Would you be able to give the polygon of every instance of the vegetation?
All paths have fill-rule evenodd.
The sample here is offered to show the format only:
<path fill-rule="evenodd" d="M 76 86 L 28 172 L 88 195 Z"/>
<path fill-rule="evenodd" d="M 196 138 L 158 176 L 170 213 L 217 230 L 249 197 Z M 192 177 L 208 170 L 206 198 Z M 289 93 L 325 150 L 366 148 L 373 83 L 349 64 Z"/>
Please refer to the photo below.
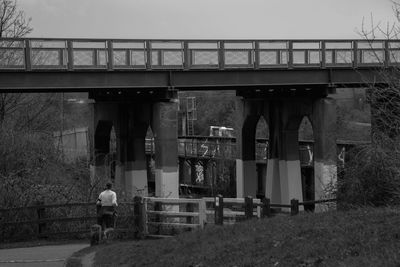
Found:
<path fill-rule="evenodd" d="M 231 226 L 218 227 L 209 225 L 206 230 L 187 233 L 173 238 L 162 240 L 150 240 L 116 243 L 100 247 L 96 253 L 95 266 L 110 265 L 147 266 L 397 266 L 400 262 L 397 252 L 400 248 L 400 233 L 398 227 L 400 221 L 399 210 L 395 208 L 387 208 L 379 209 L 369 208 L 346 212 L 336 211 L 317 214 L 306 214 L 290 217 L 285 216 L 259 220 L 253 220 Z"/>
<path fill-rule="evenodd" d="M 398 67 L 377 69 L 377 73 L 384 79 L 385 85 L 372 84 L 368 90 L 368 100 L 371 106 L 372 122 L 372 126 L 371 143 L 354 149 L 351 154 L 347 162 L 344 170 L 343 179 L 339 180 L 339 194 L 338 194 L 345 206 L 362 205 L 384 206 L 389 205 L 400 204 L 400 110 L 400 86 L 398 79 L 400 72 Z M 371 22 L 371 28 L 367 30 L 363 25 L 361 33 L 365 40 L 372 44 L 378 34 L 383 35 L 387 39 L 398 38 L 400 31 L 399 25 L 395 24 L 391 26 L 383 27 L 379 24 L 375 25 Z M 394 1 L 394 9 L 397 20 L 400 22 L 400 1 Z M 390 55 L 390 60 L 396 60 L 395 56 Z M 379 54 L 375 54 L 378 60 L 381 60 Z"/>

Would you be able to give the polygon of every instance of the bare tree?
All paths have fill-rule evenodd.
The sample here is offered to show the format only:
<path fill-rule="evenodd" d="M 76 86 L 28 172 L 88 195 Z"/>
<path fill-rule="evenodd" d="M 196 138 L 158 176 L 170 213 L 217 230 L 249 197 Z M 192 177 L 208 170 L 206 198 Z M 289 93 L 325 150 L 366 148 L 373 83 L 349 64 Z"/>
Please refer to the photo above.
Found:
<path fill-rule="evenodd" d="M 368 24 L 363 21 L 360 33 L 363 38 L 370 46 L 370 56 L 377 62 L 382 63 L 381 67 L 377 67 L 376 71 L 383 81 L 379 84 L 371 84 L 368 89 L 367 97 L 371 107 L 371 120 L 372 124 L 371 135 L 371 144 L 360 147 L 354 149 L 350 160 L 346 165 L 344 177 L 339 187 L 339 192 L 345 202 L 358 205 L 387 205 L 400 203 L 400 83 L 399 79 L 400 75 L 400 45 L 397 41 L 400 36 L 400 0 L 392 1 L 396 22 L 392 24 L 386 23 L 374 22 L 372 15 Z M 382 42 L 376 39 L 381 36 L 389 42 L 389 56 L 385 57 L 384 47 L 381 46 Z M 391 63 L 385 66 L 383 62 L 389 58 Z"/>
<path fill-rule="evenodd" d="M 23 37 L 32 32 L 33 28 L 30 26 L 31 18 L 26 18 L 25 13 L 21 10 L 18 9 L 17 2 L 16 0 L 0 0 L 0 38 L 19 38 Z M 27 96 L 23 94 L 0 93 L 0 126 L 3 123 L 7 115 L 15 112 L 20 106 L 24 105 L 27 100 Z M 12 59 L 12 55 L 8 54 L 4 51 L 3 53 L 0 53 L 0 58 L 8 57 Z M 12 45 L 12 42 L 9 42 L 9 45 Z"/>
<path fill-rule="evenodd" d="M 0 0 L 0 38 L 18 38 L 23 37 L 32 32 L 33 28 L 31 28 L 29 24 L 30 24 L 31 18 L 26 18 L 25 13 L 18 9 L 17 2 L 16 0 Z"/>

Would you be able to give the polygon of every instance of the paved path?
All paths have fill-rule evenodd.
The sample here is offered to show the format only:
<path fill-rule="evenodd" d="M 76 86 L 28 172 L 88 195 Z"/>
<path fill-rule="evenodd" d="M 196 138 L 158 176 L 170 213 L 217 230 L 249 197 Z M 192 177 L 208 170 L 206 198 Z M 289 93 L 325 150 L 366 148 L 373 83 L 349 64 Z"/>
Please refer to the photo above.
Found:
<path fill-rule="evenodd" d="M 0 266 L 3 267 L 32 267 L 53 267 L 64 266 L 65 260 L 75 252 L 89 246 L 89 244 L 67 244 L 65 245 L 57 245 L 43 246 L 24 248 L 4 249 L 0 249 Z"/>

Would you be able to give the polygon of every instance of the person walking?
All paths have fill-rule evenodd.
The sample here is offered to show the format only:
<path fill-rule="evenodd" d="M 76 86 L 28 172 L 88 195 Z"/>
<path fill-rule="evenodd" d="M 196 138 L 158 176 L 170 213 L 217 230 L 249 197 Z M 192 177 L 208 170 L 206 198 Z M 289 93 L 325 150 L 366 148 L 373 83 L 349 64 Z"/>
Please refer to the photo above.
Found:
<path fill-rule="evenodd" d="M 101 223 L 102 229 L 103 231 L 108 228 L 113 228 L 114 226 L 114 221 L 116 213 L 116 212 L 115 208 L 118 206 L 117 201 L 117 197 L 115 192 L 111 190 L 112 186 L 112 185 L 109 181 L 106 185 L 106 189 L 102 192 L 100 194 L 96 203 L 99 207 L 100 205 Z"/>

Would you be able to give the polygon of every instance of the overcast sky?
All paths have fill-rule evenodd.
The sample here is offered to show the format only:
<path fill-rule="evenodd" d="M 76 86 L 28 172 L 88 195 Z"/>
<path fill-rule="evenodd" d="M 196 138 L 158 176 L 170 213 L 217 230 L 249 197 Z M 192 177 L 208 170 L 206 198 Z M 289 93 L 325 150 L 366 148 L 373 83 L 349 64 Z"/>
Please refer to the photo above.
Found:
<path fill-rule="evenodd" d="M 390 0 L 18 0 L 19 5 L 32 20 L 33 32 L 30 37 L 111 38 L 164 39 L 171 38 L 182 39 L 284 39 L 313 38 L 317 39 L 330 38 L 342 39 L 347 38 L 360 38 L 357 29 L 361 29 L 363 17 L 369 26 L 372 13 L 375 22 L 384 25 L 388 22 L 394 22 L 394 17 Z"/>

